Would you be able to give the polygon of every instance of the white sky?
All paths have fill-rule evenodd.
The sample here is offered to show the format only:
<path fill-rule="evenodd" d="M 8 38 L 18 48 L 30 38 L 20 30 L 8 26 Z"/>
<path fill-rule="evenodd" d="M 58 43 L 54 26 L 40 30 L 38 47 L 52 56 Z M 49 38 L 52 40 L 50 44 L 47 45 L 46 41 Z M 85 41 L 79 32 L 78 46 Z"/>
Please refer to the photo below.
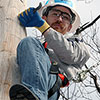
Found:
<path fill-rule="evenodd" d="M 86 22 L 90 20 L 91 22 L 91 13 L 93 17 L 93 19 L 99 15 L 100 13 L 100 9 L 99 11 L 100 7 L 100 0 L 92 0 L 94 1 L 90 0 L 85 0 L 88 1 L 93 1 L 91 3 L 87 3 L 87 5 L 84 1 L 80 0 L 80 1 L 75 0 L 76 2 L 76 4 L 77 8 L 76 6 L 78 13 L 79 11 L 80 18 L 81 16 L 81 21 L 85 23 Z"/>
<path fill-rule="evenodd" d="M 91 20 L 91 12 L 93 17 L 94 18 L 100 14 L 100 0 L 73 0 L 75 2 L 76 8 L 81 18 L 82 22 L 85 21 L 89 20 L 87 19 Z M 36 7 L 40 1 L 43 1 L 41 0 L 27 0 L 28 2 L 27 3 L 29 7 Z M 85 1 L 87 2 L 92 1 L 91 3 L 87 3 L 86 5 Z"/>

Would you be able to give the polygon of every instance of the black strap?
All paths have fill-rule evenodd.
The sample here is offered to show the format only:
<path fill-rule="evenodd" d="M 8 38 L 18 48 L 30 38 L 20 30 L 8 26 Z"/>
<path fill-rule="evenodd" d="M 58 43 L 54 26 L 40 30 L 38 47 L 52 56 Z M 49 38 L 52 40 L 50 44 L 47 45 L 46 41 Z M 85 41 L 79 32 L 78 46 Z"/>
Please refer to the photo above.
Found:
<path fill-rule="evenodd" d="M 62 83 L 62 79 L 61 81 L 60 77 L 57 76 L 57 79 L 55 83 L 52 88 L 48 91 L 48 98 L 49 98 L 56 92 L 60 89 Z"/>
<path fill-rule="evenodd" d="M 52 88 L 48 91 L 48 98 L 50 98 L 53 94 L 59 90 L 62 83 L 62 79 L 61 81 L 60 77 L 58 77 L 59 72 L 58 69 L 58 64 L 56 62 L 52 62 L 50 70 L 50 74 L 52 74 L 56 75 L 56 81 Z"/>
<path fill-rule="evenodd" d="M 60 87 L 64 87 L 69 85 L 69 82 L 67 78 L 64 74 L 64 71 L 63 73 L 59 67 L 59 64 L 57 62 L 53 62 L 51 67 L 50 70 L 50 74 L 52 74 L 56 75 L 56 81 L 52 88 L 48 91 L 48 98 L 50 98 L 54 93 L 58 91 L 59 92 Z M 64 78 L 63 80 L 59 75 L 59 74 L 63 76 Z"/>

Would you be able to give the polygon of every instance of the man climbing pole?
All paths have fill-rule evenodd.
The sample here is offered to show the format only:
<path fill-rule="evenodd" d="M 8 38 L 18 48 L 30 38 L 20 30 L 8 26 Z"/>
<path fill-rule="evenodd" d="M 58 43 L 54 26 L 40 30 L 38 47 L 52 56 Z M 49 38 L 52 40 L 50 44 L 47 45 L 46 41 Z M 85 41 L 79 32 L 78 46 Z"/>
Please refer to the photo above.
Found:
<path fill-rule="evenodd" d="M 39 13 L 34 9 L 36 8 L 30 8 L 21 13 L 18 17 L 21 24 L 25 27 L 36 27 L 41 33 L 44 36 L 46 43 L 45 42 L 43 47 L 43 45 L 39 40 L 33 37 L 27 37 L 20 42 L 17 49 L 17 62 L 20 68 L 21 74 L 21 83 L 29 89 L 32 93 L 34 97 L 34 100 L 58 100 L 59 96 L 59 89 L 67 85 L 68 87 L 69 82 L 73 79 L 78 71 L 79 71 L 89 58 L 89 54 L 82 39 L 82 38 L 77 35 L 75 36 L 67 37 L 69 33 L 74 33 L 77 28 L 79 27 L 80 21 L 79 15 L 77 13 L 73 8 L 73 4 L 71 0 L 54 0 L 54 3 L 49 0 L 48 4 L 41 8 L 40 10 L 42 14 L 42 19 Z M 17 94 L 20 90 L 19 94 L 14 97 L 14 93 L 13 96 L 10 96 L 11 100 L 32 100 L 30 96 L 26 96 L 27 92 L 22 89 L 24 88 L 17 88 Z"/>

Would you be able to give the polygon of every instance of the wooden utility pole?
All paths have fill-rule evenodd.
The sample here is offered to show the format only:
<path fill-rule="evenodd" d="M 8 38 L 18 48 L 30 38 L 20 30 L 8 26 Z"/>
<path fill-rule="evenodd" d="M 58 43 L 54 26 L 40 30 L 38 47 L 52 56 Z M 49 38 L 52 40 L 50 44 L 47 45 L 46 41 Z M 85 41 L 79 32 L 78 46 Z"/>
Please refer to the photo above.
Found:
<path fill-rule="evenodd" d="M 21 27 L 17 18 L 17 16 L 21 11 L 25 10 L 26 6 L 26 0 L 0 0 L 0 100 L 9 100 L 9 88 L 10 88 L 12 84 L 19 83 L 20 81 L 20 73 L 18 67 L 18 65 L 16 63 L 16 49 L 18 44 L 20 40 L 26 36 L 26 34 L 25 29 Z"/>

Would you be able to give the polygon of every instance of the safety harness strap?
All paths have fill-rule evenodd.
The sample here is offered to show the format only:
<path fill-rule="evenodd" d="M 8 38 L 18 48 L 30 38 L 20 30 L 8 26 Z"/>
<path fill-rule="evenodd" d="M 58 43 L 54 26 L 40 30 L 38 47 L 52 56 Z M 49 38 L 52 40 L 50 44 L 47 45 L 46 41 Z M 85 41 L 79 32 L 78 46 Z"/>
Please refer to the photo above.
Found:
<path fill-rule="evenodd" d="M 48 98 L 50 98 L 55 92 L 59 91 L 60 87 L 64 87 L 69 85 L 69 82 L 67 78 L 64 74 L 64 72 L 60 72 L 59 64 L 56 62 L 52 62 L 52 65 L 50 69 L 50 74 L 52 74 L 56 75 L 56 81 L 52 88 L 48 91 Z"/>
<path fill-rule="evenodd" d="M 65 75 L 64 70 L 63 72 L 60 68 L 60 65 L 56 62 L 51 62 L 50 74 L 52 74 L 56 75 L 56 81 L 52 88 L 48 91 L 48 98 L 50 98 L 55 92 L 59 91 L 60 87 L 64 87 L 69 85 L 69 81 Z M 48 53 L 47 44 L 47 42 L 44 42 L 43 45 L 47 53 Z"/>
<path fill-rule="evenodd" d="M 48 98 L 49 98 L 56 92 L 60 89 L 62 83 L 62 79 L 61 81 L 60 77 L 57 77 L 57 79 L 55 83 L 52 88 L 48 91 Z"/>

